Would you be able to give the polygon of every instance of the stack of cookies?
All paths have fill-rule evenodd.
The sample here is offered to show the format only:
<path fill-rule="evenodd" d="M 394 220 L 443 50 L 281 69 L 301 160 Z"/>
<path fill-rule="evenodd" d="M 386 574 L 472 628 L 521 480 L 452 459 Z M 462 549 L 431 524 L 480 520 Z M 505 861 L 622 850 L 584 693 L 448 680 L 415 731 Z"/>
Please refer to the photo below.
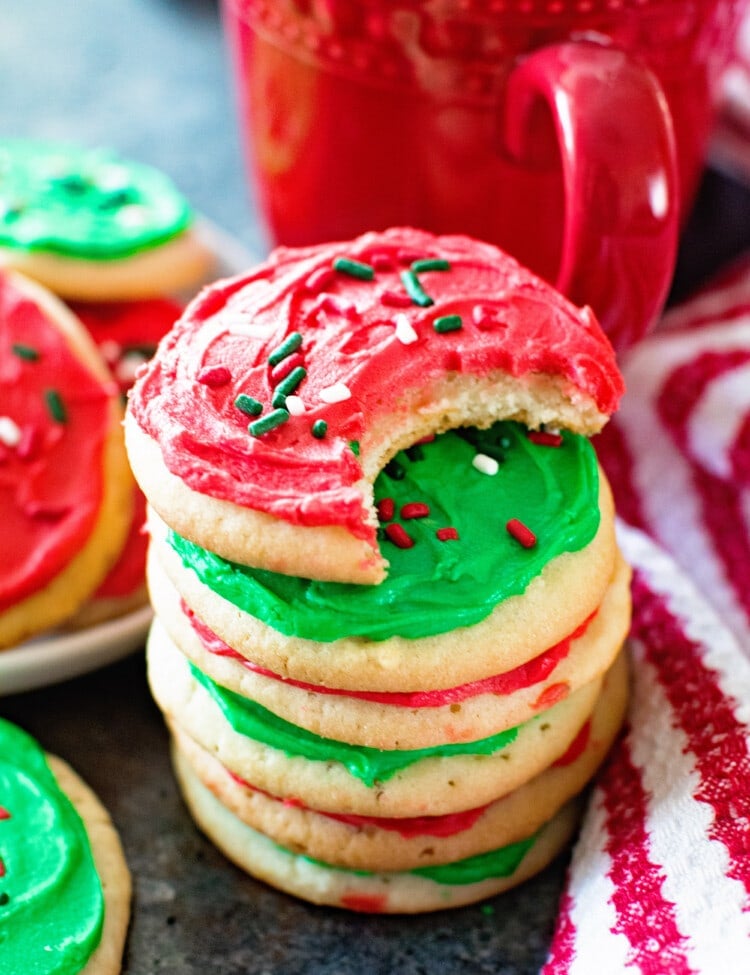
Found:
<path fill-rule="evenodd" d="M 150 505 L 149 585 L 156 615 L 148 646 L 150 685 L 173 734 L 175 767 L 187 802 L 198 824 L 236 863 L 275 886 L 314 902 L 373 912 L 417 912 L 469 903 L 507 889 L 543 868 L 567 842 L 575 828 L 578 797 L 622 724 L 627 694 L 626 667 L 620 651 L 630 622 L 629 571 L 617 550 L 611 494 L 588 440 L 615 408 L 623 387 L 611 348 L 589 311 L 578 309 L 499 250 L 469 239 L 397 229 L 340 244 L 274 252 L 268 262 L 240 277 L 219 282 L 199 294 L 141 372 L 131 393 L 125 430 L 131 464 Z"/>
<path fill-rule="evenodd" d="M 163 174 L 104 150 L 29 140 L 0 140 L 0 336 L 3 340 L 0 368 L 0 491 L 11 518 L 10 535 L 17 558 L 11 560 L 11 577 L 0 593 L 0 648 L 54 625 L 83 626 L 116 616 L 145 603 L 143 526 L 145 506 L 127 471 L 119 428 L 122 408 L 119 395 L 131 385 L 136 364 L 145 360 L 183 308 L 173 297 L 185 288 L 196 289 L 212 267 L 213 257 L 196 233 L 194 215 L 186 200 Z M 123 462 L 100 463 L 91 417 L 85 419 L 84 386 L 77 387 L 81 364 L 107 386 L 115 430 L 109 433 L 110 443 L 119 439 Z M 104 465 L 104 484 L 120 495 L 103 506 L 102 542 L 92 541 L 100 557 L 80 559 L 89 533 L 82 525 L 100 496 L 98 470 Z M 52 596 L 49 585 L 59 567 L 68 570 Z M 57 416 L 42 404 L 54 393 L 60 401 Z M 45 480 L 43 509 L 35 500 Z M 128 535 L 120 529 L 129 520 Z M 43 612 L 32 609 L 41 601 Z"/>

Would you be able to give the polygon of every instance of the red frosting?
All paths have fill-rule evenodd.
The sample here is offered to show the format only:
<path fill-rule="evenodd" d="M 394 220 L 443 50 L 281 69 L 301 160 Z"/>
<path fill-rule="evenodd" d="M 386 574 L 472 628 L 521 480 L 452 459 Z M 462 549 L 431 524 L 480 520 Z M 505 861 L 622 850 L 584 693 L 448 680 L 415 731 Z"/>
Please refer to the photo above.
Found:
<path fill-rule="evenodd" d="M 168 332 L 181 313 L 182 306 L 168 297 L 140 300 L 113 302 L 70 302 L 70 306 L 90 332 L 118 382 L 121 392 L 125 393 L 132 385 L 134 368 L 152 356 L 161 338 Z M 147 543 L 145 532 L 145 499 L 141 491 L 135 488 L 135 508 L 128 537 L 118 560 L 93 597 L 106 599 L 130 596 L 144 584 Z"/>
<path fill-rule="evenodd" d="M 238 278 L 219 282 L 204 291 L 189 307 L 134 386 L 130 409 L 141 428 L 159 443 L 167 467 L 194 490 L 302 525 L 339 525 L 375 546 L 375 528 L 367 522 L 359 486 L 363 474 L 357 452 L 375 418 L 393 414 L 405 389 L 424 388 L 451 372 L 482 376 L 499 369 L 516 377 L 544 373 L 561 378 L 573 400 L 595 404 L 603 415 L 613 412 L 624 388 L 610 344 L 589 312 L 581 311 L 498 249 L 463 237 L 437 237 L 407 228 L 367 235 L 349 243 L 274 251 L 267 263 Z M 301 344 L 294 351 L 306 373 L 295 390 L 307 409 L 258 437 L 247 432 L 254 418 L 234 405 L 240 393 L 258 400 L 267 416 L 278 376 L 269 357 L 292 332 L 301 334 Z M 424 308 L 409 298 L 401 274 L 420 258 L 449 261 L 450 269 L 417 270 L 417 280 L 432 303 Z M 341 257 L 369 265 L 372 279 L 365 280 L 333 265 Z M 342 383 L 351 396 L 340 402 L 324 402 L 325 391 Z M 461 328 L 440 332 L 434 322 L 447 316 L 461 316 Z M 310 432 L 316 420 L 324 420 L 328 431 L 319 440 Z"/>
<path fill-rule="evenodd" d="M 544 680 L 569 653 L 571 642 L 584 634 L 596 614 L 592 614 L 567 637 L 536 657 L 507 672 L 447 689 L 426 691 L 398 692 L 357 691 L 312 684 L 281 676 L 250 661 L 219 638 L 182 600 L 182 609 L 204 648 L 210 653 L 237 660 L 248 670 L 304 690 L 316 693 L 354 698 L 398 707 L 417 708 L 439 707 L 484 694 L 506 695 Z M 551 684 L 550 702 L 544 706 L 550 707 L 569 693 L 569 684 Z M 543 707 L 538 700 L 533 707 Z"/>
<path fill-rule="evenodd" d="M 95 523 L 102 496 L 102 448 L 111 424 L 111 408 L 114 385 L 100 381 L 73 355 L 58 327 L 52 324 L 45 311 L 9 277 L 0 274 L 0 414 L 6 433 L 0 446 L 0 509 L 2 513 L 3 556 L 0 562 L 0 610 L 40 590 L 60 572 L 85 543 Z M 21 432 L 17 443 L 8 442 L 8 430 Z M 63 418 L 55 418 L 54 402 L 63 410 Z"/>

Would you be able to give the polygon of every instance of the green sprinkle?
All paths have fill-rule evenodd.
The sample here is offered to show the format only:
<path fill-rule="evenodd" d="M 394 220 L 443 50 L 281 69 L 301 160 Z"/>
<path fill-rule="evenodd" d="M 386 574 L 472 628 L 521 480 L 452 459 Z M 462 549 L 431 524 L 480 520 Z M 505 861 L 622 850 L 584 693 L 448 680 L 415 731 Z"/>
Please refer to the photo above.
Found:
<path fill-rule="evenodd" d="M 402 464 L 393 458 L 384 468 L 385 474 L 392 479 L 398 481 L 403 480 L 405 474 L 405 470 Z"/>
<path fill-rule="evenodd" d="M 289 419 L 290 414 L 286 409 L 278 408 L 267 414 L 264 417 L 249 424 L 248 429 L 249 433 L 254 437 L 258 437 L 283 424 Z"/>
<path fill-rule="evenodd" d="M 340 257 L 333 260 L 333 268 L 337 271 L 362 280 L 373 280 L 375 272 L 371 265 L 348 258 L 344 257 Z"/>
<path fill-rule="evenodd" d="M 433 304 L 433 299 L 427 295 L 413 270 L 410 269 L 402 271 L 400 277 L 406 291 L 413 303 L 423 307 L 427 307 Z"/>
<path fill-rule="evenodd" d="M 481 913 L 486 916 L 493 916 L 495 913 L 495 909 L 492 905 L 488 904 L 482 904 L 480 908 Z"/>
<path fill-rule="evenodd" d="M 286 397 L 292 394 L 307 374 L 307 370 L 301 366 L 297 366 L 276 386 L 272 400 L 273 407 L 283 407 L 286 401 Z"/>
<path fill-rule="evenodd" d="M 38 351 L 32 347 L 24 344 L 17 343 L 12 345 L 12 350 L 15 355 L 24 360 L 32 362 L 37 360 L 41 357 Z"/>
<path fill-rule="evenodd" d="M 328 425 L 326 421 L 318 418 L 313 424 L 311 430 L 312 436 L 318 439 L 323 439 L 326 435 L 328 429 Z"/>
<path fill-rule="evenodd" d="M 360 456 L 360 445 L 359 441 L 355 440 L 349 441 L 349 446 L 353 454 L 358 457 Z"/>
<path fill-rule="evenodd" d="M 460 315 L 455 314 L 438 317 L 433 322 L 434 330 L 439 333 L 446 333 L 462 329 L 462 319 Z"/>
<path fill-rule="evenodd" d="M 416 273 L 420 273 L 430 271 L 447 271 L 451 269 L 450 262 L 444 259 L 434 258 L 428 258 L 415 261 L 411 264 L 411 270 Z"/>
<path fill-rule="evenodd" d="M 47 389 L 44 394 L 47 407 L 53 419 L 59 423 L 64 424 L 67 420 L 67 411 L 61 398 L 57 390 L 51 389 Z"/>
<path fill-rule="evenodd" d="M 256 399 L 243 393 L 238 395 L 234 402 L 234 404 L 238 409 L 247 414 L 253 416 L 258 416 L 262 413 L 263 407 L 262 403 Z"/>
<path fill-rule="evenodd" d="M 298 349 L 302 343 L 302 335 L 298 332 L 291 332 L 284 342 L 271 352 L 268 359 L 270 365 L 275 366 L 280 362 Z"/>

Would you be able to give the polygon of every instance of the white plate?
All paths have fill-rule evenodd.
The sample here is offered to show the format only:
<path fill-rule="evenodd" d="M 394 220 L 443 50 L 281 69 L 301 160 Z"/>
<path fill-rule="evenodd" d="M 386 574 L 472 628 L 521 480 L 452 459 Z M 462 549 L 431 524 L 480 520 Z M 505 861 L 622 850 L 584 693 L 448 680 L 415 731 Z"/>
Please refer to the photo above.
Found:
<path fill-rule="evenodd" d="M 17 647 L 0 651 L 0 696 L 6 695 L 49 685 L 84 673 L 113 662 L 143 646 L 151 615 L 151 607 L 143 607 L 122 617 L 78 631 L 62 633 L 58 631 L 34 639 Z M 255 263 L 257 259 L 241 243 L 202 216 L 197 223 L 198 234 L 217 256 L 218 265 L 212 277 L 229 276 Z"/>
<path fill-rule="evenodd" d="M 151 607 L 145 606 L 127 615 L 83 630 L 67 633 L 55 633 L 30 641 L 15 648 L 0 651 L 0 696 L 33 689 L 58 682 L 106 665 L 143 646 L 152 614 Z"/>

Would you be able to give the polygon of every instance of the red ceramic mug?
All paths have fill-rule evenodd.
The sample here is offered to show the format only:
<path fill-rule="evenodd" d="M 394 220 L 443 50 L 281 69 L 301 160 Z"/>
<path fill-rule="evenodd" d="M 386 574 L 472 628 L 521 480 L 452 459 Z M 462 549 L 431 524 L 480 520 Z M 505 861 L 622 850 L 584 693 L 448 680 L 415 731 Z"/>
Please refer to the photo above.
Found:
<path fill-rule="evenodd" d="M 650 327 L 662 307 L 672 275 L 680 220 L 689 206 L 701 170 L 720 74 L 729 55 L 741 0 L 224 0 L 224 17 L 236 75 L 247 154 L 260 206 L 274 242 L 295 245 L 350 237 L 365 230 L 408 224 L 439 232 L 466 233 L 501 245 L 581 304 L 593 306 L 616 345 L 624 349 Z"/>

